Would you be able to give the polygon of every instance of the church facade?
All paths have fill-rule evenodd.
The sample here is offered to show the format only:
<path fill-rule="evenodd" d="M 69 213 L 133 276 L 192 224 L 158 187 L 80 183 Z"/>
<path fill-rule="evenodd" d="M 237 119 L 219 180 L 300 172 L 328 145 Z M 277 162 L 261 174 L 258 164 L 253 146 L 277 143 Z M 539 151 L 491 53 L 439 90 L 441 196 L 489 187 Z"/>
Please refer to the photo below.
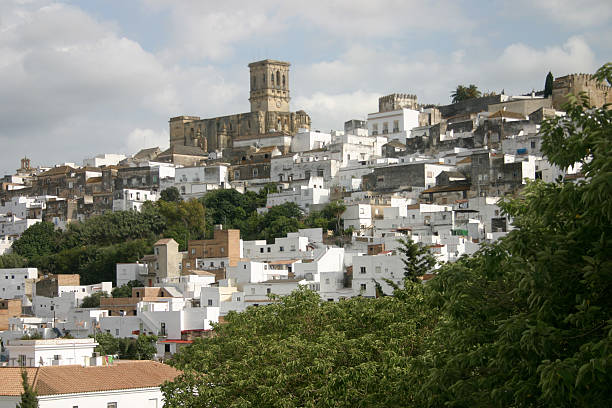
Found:
<path fill-rule="evenodd" d="M 205 119 L 195 116 L 182 116 L 174 117 L 169 120 L 170 146 L 185 146 L 198 147 L 207 152 L 232 147 L 234 139 L 263 135 L 274 132 L 293 134 L 297 133 L 299 129 L 310 129 L 311 119 L 305 111 L 290 112 L 289 62 L 285 62 L 267 59 L 249 64 L 250 74 L 250 112 Z"/>

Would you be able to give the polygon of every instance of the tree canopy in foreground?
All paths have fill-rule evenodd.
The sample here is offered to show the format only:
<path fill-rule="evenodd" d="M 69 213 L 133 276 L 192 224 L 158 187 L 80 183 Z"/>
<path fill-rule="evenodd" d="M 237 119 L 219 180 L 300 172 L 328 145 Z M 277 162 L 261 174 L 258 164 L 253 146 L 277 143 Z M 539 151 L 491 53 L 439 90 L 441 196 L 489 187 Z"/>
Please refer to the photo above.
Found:
<path fill-rule="evenodd" d="M 585 182 L 530 183 L 521 195 L 501 204 L 517 228 L 504 239 L 454 263 L 441 266 L 438 276 L 424 286 L 406 279 L 405 288 L 396 290 L 394 296 L 374 299 L 354 298 L 336 303 L 322 302 L 316 294 L 302 289 L 273 304 L 227 315 L 227 324 L 216 327 L 214 337 L 198 340 L 177 354 L 173 364 L 185 372 L 163 388 L 168 407 L 249 407 L 260 406 L 293 407 L 607 407 L 612 406 L 612 247 L 612 110 L 591 108 L 586 99 L 570 98 L 566 116 L 550 120 L 542 126 L 544 151 L 551 162 L 563 168 L 580 161 Z M 611 83 L 612 65 L 606 64 L 595 76 Z"/>

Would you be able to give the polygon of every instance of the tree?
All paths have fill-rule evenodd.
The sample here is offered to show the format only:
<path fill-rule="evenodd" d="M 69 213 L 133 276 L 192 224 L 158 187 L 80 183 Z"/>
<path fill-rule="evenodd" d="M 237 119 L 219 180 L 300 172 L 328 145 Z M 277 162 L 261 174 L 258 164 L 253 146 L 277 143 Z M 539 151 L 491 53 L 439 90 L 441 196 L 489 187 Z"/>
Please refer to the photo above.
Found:
<path fill-rule="evenodd" d="M 460 102 L 465 100 L 477 98 L 481 96 L 481 92 L 478 89 L 473 83 L 468 86 L 458 85 L 457 87 L 451 94 L 452 103 Z"/>
<path fill-rule="evenodd" d="M 19 268 L 24 267 L 28 265 L 28 260 L 20 255 L 15 253 L 8 253 L 0 256 L 0 268 Z"/>
<path fill-rule="evenodd" d="M 430 305 L 440 311 L 440 322 L 421 371 L 425 382 L 421 392 L 423 405 L 438 406 L 451 404 L 455 406 L 508 406 L 603 407 L 612 405 L 609 385 L 612 380 L 612 300 L 609 294 L 612 290 L 612 202 L 606 198 L 612 196 L 610 177 L 612 165 L 612 111 L 607 107 L 592 109 L 586 95 L 569 97 L 565 116 L 548 120 L 542 124 L 543 151 L 550 162 L 562 169 L 579 162 L 586 181 L 573 183 L 560 180 L 554 183 L 531 182 L 518 197 L 499 204 L 512 218 L 516 228 L 497 244 L 482 247 L 475 255 L 445 266 L 428 285 Z M 596 73 L 595 78 L 612 82 L 612 64 L 607 64 Z"/>
<path fill-rule="evenodd" d="M 30 260 L 32 260 L 37 257 L 47 255 L 53 253 L 55 250 L 58 238 L 60 234 L 55 228 L 54 224 L 47 222 L 40 222 L 31 226 L 23 232 L 20 238 L 13 243 L 12 248 L 15 253 Z"/>
<path fill-rule="evenodd" d="M 414 282 L 419 282 L 418 278 L 431 271 L 435 266 L 437 262 L 435 258 L 426 246 L 408 239 L 403 238 L 397 241 L 402 245 L 397 249 L 403 256 L 402 262 L 404 263 L 404 275 L 407 280 Z"/>
<path fill-rule="evenodd" d="M 174 186 L 165 189 L 161 191 L 160 196 L 160 200 L 166 201 L 169 202 L 178 202 L 182 201 L 182 199 L 179 190 L 175 187 Z"/>
<path fill-rule="evenodd" d="M 27 372 L 24 368 L 21 372 L 23 391 L 21 395 L 21 399 L 19 403 L 16 404 L 17 408 L 38 408 L 38 403 L 37 394 L 29 382 Z"/>
<path fill-rule="evenodd" d="M 96 308 L 100 306 L 100 300 L 102 297 L 107 298 L 108 294 L 103 291 L 99 291 L 101 292 L 96 292 L 90 295 L 83 298 L 82 302 L 80 307 L 85 308 Z"/>
<path fill-rule="evenodd" d="M 131 280 L 127 284 L 120 286 L 122 287 L 117 287 L 113 288 L 111 294 L 113 298 L 127 298 L 132 296 L 132 287 L 141 287 L 142 283 L 137 280 Z"/>
<path fill-rule="evenodd" d="M 114 337 L 111 333 L 99 333 L 93 336 L 95 340 L 98 344 L 95 349 L 95 351 L 100 353 L 100 355 L 114 355 L 118 354 L 118 339 Z"/>
<path fill-rule="evenodd" d="M 435 314 L 425 305 L 422 285 L 409 283 L 404 296 L 386 297 L 376 299 L 354 298 L 338 302 L 323 302 L 317 293 L 302 288 L 285 297 L 277 298 L 275 304 L 248 308 L 244 313 L 231 313 L 226 316 L 227 323 L 216 327 L 214 336 L 195 340 L 193 344 L 175 354 L 171 364 L 182 370 L 182 374 L 173 381 L 162 386 L 167 407 L 295 406 L 314 407 L 390 407 L 413 406 L 418 384 L 417 378 L 410 376 L 413 358 L 421 352 L 436 321 Z"/>
<path fill-rule="evenodd" d="M 550 97 L 552 94 L 553 88 L 554 78 L 550 70 L 546 77 L 544 91 L 544 98 Z"/>

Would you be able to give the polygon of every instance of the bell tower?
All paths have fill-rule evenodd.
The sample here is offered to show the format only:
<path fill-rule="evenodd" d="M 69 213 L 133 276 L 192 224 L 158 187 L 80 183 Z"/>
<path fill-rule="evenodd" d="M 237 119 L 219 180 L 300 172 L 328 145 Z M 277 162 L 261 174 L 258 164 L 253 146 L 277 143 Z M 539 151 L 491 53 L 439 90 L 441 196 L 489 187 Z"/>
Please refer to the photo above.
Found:
<path fill-rule="evenodd" d="M 267 59 L 260 61 L 251 63 L 248 65 L 250 69 L 250 96 L 251 112 L 262 111 L 285 112 L 289 112 L 289 103 L 290 99 L 289 86 L 289 71 L 290 63 Z"/>

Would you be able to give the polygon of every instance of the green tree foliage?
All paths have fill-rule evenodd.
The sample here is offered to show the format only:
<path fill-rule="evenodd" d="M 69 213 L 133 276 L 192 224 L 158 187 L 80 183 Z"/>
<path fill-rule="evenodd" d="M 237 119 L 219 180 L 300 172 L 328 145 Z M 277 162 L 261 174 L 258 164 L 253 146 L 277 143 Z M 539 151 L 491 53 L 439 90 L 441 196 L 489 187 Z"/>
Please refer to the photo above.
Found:
<path fill-rule="evenodd" d="M 587 99 L 572 97 L 565 109 L 567 116 L 550 120 L 542 126 L 543 150 L 551 162 L 563 168 L 580 161 L 586 178 L 584 182 L 531 183 L 519 197 L 502 204 L 504 210 L 512 217 L 517 228 L 498 244 L 481 249 L 475 256 L 445 267 L 429 286 L 432 307 L 440 307 L 442 313 L 429 363 L 422 372 L 426 381 L 422 394 L 426 404 L 433 406 L 508 406 L 603 407 L 612 406 L 612 394 L 608 391 L 612 376 L 612 299 L 609 295 L 612 290 L 612 182 L 612 110 L 591 108 Z M 609 64 L 597 72 L 597 78 L 609 81 L 612 68 Z"/>
<path fill-rule="evenodd" d="M 23 391 L 20 402 L 17 403 L 16 408 L 38 408 L 38 403 L 37 394 L 33 388 L 29 383 L 27 372 L 26 370 L 22 370 L 21 372 Z"/>
<path fill-rule="evenodd" d="M 177 202 L 182 201 L 179 190 L 175 187 L 170 187 L 160 192 L 160 200 L 166 201 L 169 202 Z"/>
<path fill-rule="evenodd" d="M 180 250 L 186 250 L 188 240 L 193 239 L 202 239 L 205 237 L 206 227 L 204 212 L 204 207 L 200 201 L 194 199 L 187 201 L 182 201 L 177 203 L 162 201 L 157 202 L 159 212 L 166 221 L 164 233 L 164 237 L 168 238 L 172 238 L 179 243 Z"/>
<path fill-rule="evenodd" d="M 406 238 L 397 240 L 402 245 L 397 249 L 403 256 L 402 261 L 404 264 L 404 274 L 405 278 L 413 282 L 419 282 L 418 278 L 431 271 L 437 263 L 435 258 L 426 246 Z"/>
<path fill-rule="evenodd" d="M 167 407 L 279 406 L 286 407 L 374 407 L 409 406 L 413 403 L 414 388 L 419 383 L 407 377 L 410 372 L 410 360 L 422 350 L 424 341 L 435 322 L 435 316 L 430 313 L 423 300 L 421 285 L 409 285 L 403 296 L 375 299 L 355 298 L 339 302 L 322 302 L 318 294 L 302 288 L 272 305 L 248 308 L 243 314 L 232 313 L 227 316 L 228 324 L 217 326 L 215 336 L 194 341 L 193 345 L 175 355 L 173 364 L 185 372 L 175 381 L 163 386 Z"/>
<path fill-rule="evenodd" d="M 12 248 L 15 253 L 30 260 L 40 256 L 48 255 L 55 251 L 58 239 L 60 234 L 52 223 L 48 222 L 41 222 L 33 225 L 26 229 L 19 239 L 13 243 Z"/>
<path fill-rule="evenodd" d="M 550 70 L 546 77 L 544 91 L 544 95 L 542 95 L 546 98 L 552 96 L 554 78 Z"/>
<path fill-rule="evenodd" d="M 15 253 L 8 253 L 0 256 L 0 268 L 17 268 L 26 267 L 28 264 L 28 260 L 20 255 Z"/>
<path fill-rule="evenodd" d="M 470 99 L 478 98 L 481 96 L 481 92 L 478 89 L 475 84 L 470 84 L 469 86 L 459 85 L 457 87 L 451 94 L 452 103 L 455 103 Z"/>
<path fill-rule="evenodd" d="M 127 298 L 132 296 L 132 288 L 135 287 L 141 287 L 142 285 L 141 281 L 135 280 L 131 280 L 133 281 L 130 281 L 126 284 L 119 287 L 117 287 L 113 288 L 111 293 L 113 298 Z"/>
<path fill-rule="evenodd" d="M 111 333 L 99 333 L 93 336 L 95 340 L 98 344 L 95 349 L 96 352 L 100 353 L 100 355 L 116 355 L 118 350 L 118 339 L 114 337 Z"/>
<path fill-rule="evenodd" d="M 115 338 L 109 333 L 100 333 L 93 336 L 99 345 L 94 349 L 102 355 L 117 355 L 119 359 L 134 360 L 149 360 L 153 358 L 156 352 L 156 348 L 157 336 L 140 334 L 137 338 Z"/>
<path fill-rule="evenodd" d="M 185 372 L 163 389 L 169 407 L 281 406 L 496 407 L 612 407 L 612 318 L 612 137 L 612 109 L 591 107 L 587 99 L 570 96 L 565 115 L 542 124 L 543 149 L 551 163 L 564 167 L 580 162 L 586 179 L 582 182 L 530 183 L 520 195 L 500 204 L 517 227 L 505 238 L 451 264 L 442 265 L 437 276 L 424 286 L 406 280 L 406 288 L 396 290 L 393 296 L 374 299 L 355 298 L 337 303 L 320 301 L 317 295 L 301 289 L 273 304 L 228 315 L 227 324 L 216 327 L 214 337 L 198 340 L 176 355 L 174 364 Z M 595 74 L 597 79 L 612 82 L 612 64 L 607 64 Z"/>
<path fill-rule="evenodd" d="M 100 292 L 96 292 L 88 296 L 84 297 L 80 306 L 80 307 L 85 308 L 95 308 L 100 306 L 100 299 L 104 297 L 105 298 L 109 297 L 107 296 L 109 295 L 105 292 L 101 291 Z"/>
<path fill-rule="evenodd" d="M 341 235 L 343 232 L 343 223 L 341 216 L 347 208 L 341 201 L 336 201 L 328 204 L 320 211 L 312 211 L 304 221 L 305 225 L 311 228 L 321 228 L 325 231 L 333 231 L 335 235 Z"/>

